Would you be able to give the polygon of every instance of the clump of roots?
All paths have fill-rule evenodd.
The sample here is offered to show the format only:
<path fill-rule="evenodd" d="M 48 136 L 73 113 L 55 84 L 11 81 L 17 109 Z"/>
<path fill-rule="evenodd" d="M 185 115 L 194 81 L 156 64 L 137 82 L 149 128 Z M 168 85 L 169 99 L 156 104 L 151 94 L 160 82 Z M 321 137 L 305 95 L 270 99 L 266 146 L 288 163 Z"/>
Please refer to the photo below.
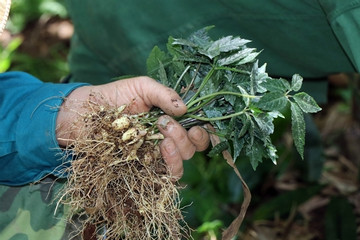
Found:
<path fill-rule="evenodd" d="M 124 113 L 125 106 L 118 108 L 92 104 L 93 112 L 81 116 L 85 126 L 79 137 L 71 145 L 71 151 L 74 156 L 71 166 L 66 170 L 69 172 L 68 181 L 61 198 L 61 202 L 70 208 L 70 218 L 77 214 L 82 220 L 82 225 L 76 234 L 88 235 L 92 239 L 178 239 L 188 234 L 188 229 L 184 223 L 180 207 L 178 187 L 174 182 L 161 156 L 158 144 L 161 134 L 155 133 L 155 127 L 146 123 L 147 114 L 135 115 L 128 115 Z"/>

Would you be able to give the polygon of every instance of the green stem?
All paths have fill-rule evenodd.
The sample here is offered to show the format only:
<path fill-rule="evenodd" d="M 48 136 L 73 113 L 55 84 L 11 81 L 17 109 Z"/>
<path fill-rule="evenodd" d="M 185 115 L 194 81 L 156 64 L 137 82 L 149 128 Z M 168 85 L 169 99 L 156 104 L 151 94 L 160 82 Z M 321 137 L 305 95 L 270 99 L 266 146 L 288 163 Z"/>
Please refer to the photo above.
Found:
<path fill-rule="evenodd" d="M 193 99 L 197 99 L 196 98 L 200 93 L 213 74 L 215 72 L 215 68 L 213 66 L 205 77 L 200 86 L 197 90 L 196 92 L 186 104 L 187 105 L 193 101 L 195 100 Z"/>
<path fill-rule="evenodd" d="M 192 108 L 188 108 L 187 114 L 188 113 L 192 113 L 197 111 L 207 104 L 215 99 L 215 96 L 211 98 L 209 97 L 210 98 L 203 100 L 205 101 L 196 106 Z M 193 103 L 191 106 L 194 105 Z"/>
<path fill-rule="evenodd" d="M 221 67 L 219 66 L 214 69 L 216 70 L 228 70 L 230 71 L 244 74 L 248 75 L 251 73 L 248 71 L 242 70 L 235 68 L 225 67 Z"/>
<path fill-rule="evenodd" d="M 187 105 L 188 108 L 201 101 L 205 100 L 209 98 L 211 98 L 211 99 L 219 95 L 233 95 L 238 97 L 253 98 L 251 99 L 258 98 L 258 96 L 244 94 L 238 93 L 227 91 L 220 91 L 222 92 L 218 92 L 206 95 L 207 96 L 203 96 L 195 100 L 191 101 L 188 102 Z"/>
<path fill-rule="evenodd" d="M 198 71 L 200 67 L 200 63 L 199 62 L 197 69 L 196 67 L 196 71 L 190 83 L 186 89 L 185 93 L 182 95 L 182 99 L 185 99 L 187 95 L 190 90 L 191 86 L 192 87 L 198 73 Z"/>
<path fill-rule="evenodd" d="M 188 65 L 183 72 L 176 83 L 173 89 L 176 91 L 177 87 L 179 86 L 180 82 L 185 75 L 188 70 L 190 69 L 190 65 Z"/>
<path fill-rule="evenodd" d="M 237 116 L 238 116 L 245 113 L 247 109 L 245 109 L 239 112 L 223 116 L 219 117 L 214 117 L 210 118 L 198 116 L 193 114 L 187 114 L 183 116 L 185 117 L 191 118 L 206 122 L 215 121 L 219 121 L 231 118 Z"/>

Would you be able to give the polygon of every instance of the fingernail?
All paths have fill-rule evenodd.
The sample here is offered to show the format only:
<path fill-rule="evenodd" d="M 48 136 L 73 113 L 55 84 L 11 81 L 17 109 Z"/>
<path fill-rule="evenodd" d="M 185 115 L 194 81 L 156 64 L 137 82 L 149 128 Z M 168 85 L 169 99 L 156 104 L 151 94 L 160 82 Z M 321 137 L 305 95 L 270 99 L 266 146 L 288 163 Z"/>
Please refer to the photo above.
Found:
<path fill-rule="evenodd" d="M 171 122 L 170 118 L 166 116 L 163 116 L 159 118 L 158 123 L 158 124 L 162 129 L 167 130 L 168 126 L 172 123 Z"/>

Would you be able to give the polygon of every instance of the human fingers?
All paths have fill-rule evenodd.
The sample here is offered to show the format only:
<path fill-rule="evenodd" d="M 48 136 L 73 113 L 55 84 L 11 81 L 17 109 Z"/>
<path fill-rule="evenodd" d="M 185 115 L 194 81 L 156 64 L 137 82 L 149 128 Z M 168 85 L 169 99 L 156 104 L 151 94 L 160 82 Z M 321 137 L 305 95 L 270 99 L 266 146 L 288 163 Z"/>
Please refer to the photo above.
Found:
<path fill-rule="evenodd" d="M 133 82 L 138 90 L 138 94 L 142 97 L 143 101 L 149 106 L 155 106 L 160 108 L 167 114 L 174 116 L 180 116 L 186 113 L 187 108 L 186 106 L 178 94 L 172 89 L 163 85 L 151 78 L 147 77 L 141 77 L 133 79 L 136 81 Z"/>
<path fill-rule="evenodd" d="M 107 84 L 96 86 L 96 90 L 100 92 L 105 97 L 107 101 L 116 105 L 120 105 L 127 104 L 130 111 L 135 113 L 147 111 L 154 106 L 161 108 L 165 113 L 174 116 L 179 116 L 186 113 L 187 108 L 178 94 L 172 89 L 163 85 L 151 78 L 145 76 L 141 76 L 115 81 Z"/>
<path fill-rule="evenodd" d="M 183 160 L 175 143 L 173 139 L 171 138 L 165 138 L 160 144 L 160 150 L 163 158 L 174 179 L 180 179 L 183 174 Z"/>
<path fill-rule="evenodd" d="M 158 127 L 160 131 L 164 136 L 165 138 L 169 138 L 173 139 L 174 143 L 175 143 L 179 153 L 181 156 L 183 160 L 187 160 L 191 158 L 194 154 L 196 150 L 196 147 L 190 139 L 189 139 L 187 131 L 177 122 L 169 116 L 165 115 L 160 117 L 157 123 Z"/>
<path fill-rule="evenodd" d="M 209 135 L 206 130 L 199 126 L 195 126 L 191 128 L 190 128 L 188 132 L 188 136 L 191 142 L 195 145 L 196 149 L 196 151 L 203 151 L 207 149 L 209 145 L 210 141 L 210 139 Z"/>

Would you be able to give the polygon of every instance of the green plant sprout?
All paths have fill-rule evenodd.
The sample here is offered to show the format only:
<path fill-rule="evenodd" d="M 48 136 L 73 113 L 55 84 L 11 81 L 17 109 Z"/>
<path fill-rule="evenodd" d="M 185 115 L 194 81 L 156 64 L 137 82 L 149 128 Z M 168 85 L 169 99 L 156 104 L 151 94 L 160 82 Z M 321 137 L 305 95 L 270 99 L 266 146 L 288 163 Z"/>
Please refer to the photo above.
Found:
<path fill-rule="evenodd" d="M 210 151 L 209 155 L 212 156 L 225 150 L 231 152 L 234 162 L 241 154 L 248 157 L 254 170 L 263 159 L 270 159 L 276 164 L 277 156 L 275 147 L 271 141 L 270 136 L 274 131 L 274 119 L 278 117 L 284 117 L 280 111 L 290 104 L 291 113 L 292 133 L 295 146 L 302 159 L 303 157 L 305 141 L 305 128 L 304 113 L 315 113 L 322 110 L 312 97 L 304 92 L 299 92 L 304 79 L 298 74 L 293 75 L 291 81 L 280 78 L 271 78 L 266 71 L 266 64 L 259 66 L 257 57 L 260 53 L 254 48 L 250 48 L 245 45 L 251 41 L 239 37 L 227 36 L 214 41 L 210 38 L 208 31 L 213 27 L 206 27 L 194 33 L 188 39 L 179 39 L 170 37 L 167 46 L 167 52 L 161 50 L 157 46 L 153 48 L 147 61 L 148 75 L 158 80 L 163 84 L 176 90 L 186 103 L 188 110 L 186 114 L 176 119 L 186 128 L 200 123 L 209 122 L 216 128 L 214 133 L 220 137 L 221 142 Z M 154 120 L 161 111 L 155 110 Z"/>

